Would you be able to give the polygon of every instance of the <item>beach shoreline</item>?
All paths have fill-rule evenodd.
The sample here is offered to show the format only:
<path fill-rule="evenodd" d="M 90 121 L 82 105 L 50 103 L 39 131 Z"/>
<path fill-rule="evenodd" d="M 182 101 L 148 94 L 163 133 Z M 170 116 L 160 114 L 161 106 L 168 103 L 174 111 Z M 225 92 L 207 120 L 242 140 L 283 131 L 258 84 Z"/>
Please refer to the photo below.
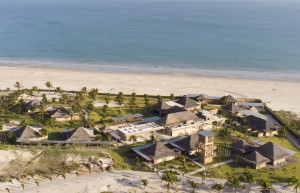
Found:
<path fill-rule="evenodd" d="M 217 96 L 232 95 L 238 98 L 259 98 L 274 110 L 278 110 L 282 109 L 295 112 L 300 116 L 300 103 L 299 99 L 300 91 L 300 82 L 285 80 L 258 80 L 227 77 L 214 77 L 184 74 L 179 74 L 139 73 L 103 72 L 73 69 L 59 68 L 47 68 L 24 66 L 0 66 L 0 89 L 5 89 L 9 87 L 14 90 L 14 83 L 17 81 L 21 82 L 24 88 L 31 88 L 36 85 L 39 88 L 46 89 L 45 82 L 50 81 L 54 87 L 60 87 L 66 90 L 79 90 L 85 86 L 89 89 L 94 88 L 98 88 L 100 92 L 117 93 L 121 91 L 127 94 L 134 92 L 138 94 L 165 95 L 169 95 L 172 93 L 179 96 L 189 94 L 207 94 L 213 96 Z"/>

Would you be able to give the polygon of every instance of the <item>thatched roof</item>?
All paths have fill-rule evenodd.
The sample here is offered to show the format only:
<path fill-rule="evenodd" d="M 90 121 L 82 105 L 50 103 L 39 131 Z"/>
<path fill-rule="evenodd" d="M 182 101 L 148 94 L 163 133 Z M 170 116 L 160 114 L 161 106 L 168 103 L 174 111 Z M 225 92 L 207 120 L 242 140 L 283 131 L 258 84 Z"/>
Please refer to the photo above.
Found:
<path fill-rule="evenodd" d="M 277 129 L 277 127 L 270 122 L 265 119 L 255 116 L 251 115 L 250 115 L 248 116 L 247 117 L 248 127 L 262 132 L 268 132 L 272 130 Z"/>
<path fill-rule="evenodd" d="M 174 106 L 164 111 L 165 114 L 170 114 L 179 112 L 188 111 L 182 108 L 177 106 Z"/>
<path fill-rule="evenodd" d="M 34 138 L 38 138 L 43 136 L 41 132 L 40 131 L 41 128 L 38 128 L 32 127 L 28 125 L 27 125 L 23 127 L 14 131 L 13 134 L 13 136 L 17 139 L 21 139 L 26 140 Z"/>
<path fill-rule="evenodd" d="M 31 108 L 35 108 L 33 109 L 40 107 L 41 103 L 38 99 L 34 99 L 29 102 L 24 104 L 24 109 L 26 110 L 30 110 Z"/>
<path fill-rule="evenodd" d="M 238 141 L 234 143 L 233 143 L 230 145 L 233 149 L 238 151 L 242 153 L 244 153 L 249 152 L 252 148 L 246 141 L 242 140 L 241 140 L 239 141 Z"/>
<path fill-rule="evenodd" d="M 198 149 L 199 147 L 199 136 L 196 134 L 192 134 L 194 135 L 190 135 L 180 140 L 175 142 L 175 144 L 179 146 L 180 147 L 181 147 L 187 151 L 194 150 Z"/>
<path fill-rule="evenodd" d="M 57 108 L 53 113 L 51 116 L 51 118 L 68 118 L 72 116 L 70 110 L 65 107 L 64 107 L 60 106 L 62 107 Z"/>
<path fill-rule="evenodd" d="M 233 97 L 234 96 L 229 95 L 227 97 L 227 102 L 230 103 L 234 103 L 238 101 Z"/>
<path fill-rule="evenodd" d="M 175 156 L 178 152 L 175 151 L 171 149 L 171 145 L 166 142 L 157 142 L 145 148 L 140 150 L 141 152 L 154 160 L 155 160 L 170 156 Z"/>
<path fill-rule="evenodd" d="M 189 111 L 181 111 L 183 112 L 171 113 L 173 114 L 168 114 L 162 117 L 162 119 L 157 122 L 162 125 L 169 126 L 179 124 L 181 124 L 187 121 L 193 120 L 197 120 L 198 118 L 198 117 Z"/>
<path fill-rule="evenodd" d="M 68 141 L 90 141 L 94 140 L 96 136 L 94 134 L 94 129 L 90 128 L 79 127 L 79 128 L 73 130 L 67 133 Z"/>
<path fill-rule="evenodd" d="M 267 158 L 260 154 L 259 152 L 255 151 L 253 152 L 252 152 L 243 156 L 243 158 L 247 160 L 247 161 L 256 165 L 264 163 L 270 162 L 270 159 Z"/>
<path fill-rule="evenodd" d="M 111 126 L 106 125 L 103 127 L 99 129 L 105 133 L 107 133 L 113 131 L 110 127 Z"/>
<path fill-rule="evenodd" d="M 228 104 L 222 107 L 222 109 L 223 109 L 228 112 L 233 113 L 235 113 L 239 111 L 240 109 L 238 106 L 233 103 L 229 103 L 231 104 Z"/>
<path fill-rule="evenodd" d="M 272 142 L 269 142 L 257 148 L 257 150 L 259 153 L 273 161 L 276 160 L 284 158 L 290 156 L 290 153 L 286 152 L 287 151 L 280 146 Z"/>
<path fill-rule="evenodd" d="M 161 113 L 162 112 L 163 112 L 168 109 L 172 107 L 165 102 L 163 101 L 160 102 L 152 106 L 152 109 L 156 111 Z"/>
<path fill-rule="evenodd" d="M 202 94 L 201 94 L 196 98 L 198 101 L 202 101 L 207 100 L 207 97 Z"/>
<path fill-rule="evenodd" d="M 174 101 L 177 103 L 183 105 L 185 109 L 194 108 L 199 106 L 199 104 L 195 101 L 191 99 L 188 97 L 184 97 L 182 98 L 178 99 L 180 100 Z"/>

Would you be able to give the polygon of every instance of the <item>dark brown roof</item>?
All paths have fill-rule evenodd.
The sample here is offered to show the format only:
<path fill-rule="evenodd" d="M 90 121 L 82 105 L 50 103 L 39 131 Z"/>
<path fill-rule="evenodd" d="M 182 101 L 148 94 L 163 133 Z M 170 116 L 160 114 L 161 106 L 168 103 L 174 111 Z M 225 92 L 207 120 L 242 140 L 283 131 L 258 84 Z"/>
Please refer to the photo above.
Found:
<path fill-rule="evenodd" d="M 199 136 L 196 134 L 192 134 L 194 135 L 190 135 L 180 140 L 175 142 L 175 144 L 181 147 L 187 151 L 194 150 L 198 149 L 199 147 Z"/>
<path fill-rule="evenodd" d="M 71 117 L 71 113 L 70 110 L 65 107 L 64 107 L 60 106 L 62 107 L 57 108 L 51 116 L 51 118 L 66 118 Z"/>
<path fill-rule="evenodd" d="M 227 100 L 228 103 L 234 103 L 238 101 L 233 97 L 234 96 L 229 95 L 226 97 L 228 97 Z"/>
<path fill-rule="evenodd" d="M 199 104 L 195 101 L 191 99 L 188 97 L 184 97 L 176 101 L 175 102 L 184 106 L 185 109 L 194 108 L 199 106 Z"/>
<path fill-rule="evenodd" d="M 256 165 L 264 163 L 270 162 L 270 159 L 267 158 L 260 154 L 259 152 L 255 151 L 253 152 L 252 152 L 243 156 L 247 161 L 255 164 Z"/>
<path fill-rule="evenodd" d="M 24 104 L 24 109 L 26 110 L 30 110 L 31 108 L 35 108 L 33 109 L 40 107 L 41 103 L 38 99 L 34 99 L 29 102 Z"/>
<path fill-rule="evenodd" d="M 248 127 L 262 132 L 270 132 L 268 131 L 279 129 L 275 126 L 270 122 L 265 119 L 261 118 L 251 115 L 248 115 L 250 116 L 247 116 Z"/>
<path fill-rule="evenodd" d="M 198 101 L 203 101 L 207 99 L 207 97 L 202 94 L 200 94 L 197 98 Z"/>
<path fill-rule="evenodd" d="M 162 125 L 169 126 L 179 124 L 181 124 L 187 121 L 200 119 L 198 117 L 191 112 L 189 111 L 181 111 L 183 112 L 171 113 L 173 114 L 168 114 L 162 117 L 157 123 L 161 124 Z"/>
<path fill-rule="evenodd" d="M 170 156 L 174 156 L 178 153 L 170 148 L 172 147 L 172 146 L 166 142 L 157 142 L 145 148 L 140 150 L 141 152 L 154 160 L 155 160 Z"/>
<path fill-rule="evenodd" d="M 276 160 L 284 158 L 290 156 L 290 154 L 284 150 L 281 146 L 277 145 L 276 144 L 272 142 L 269 142 L 257 148 L 257 150 L 259 153 L 273 161 Z"/>
<path fill-rule="evenodd" d="M 238 141 L 234 143 L 233 142 L 230 146 L 234 149 L 242 153 L 246 153 L 250 151 L 252 148 L 246 141 L 242 140 Z"/>
<path fill-rule="evenodd" d="M 95 140 L 95 137 L 94 132 L 92 128 L 88 128 L 80 127 L 78 128 L 73 130 L 67 133 L 68 139 L 66 140 L 71 141 L 90 141 Z"/>
<path fill-rule="evenodd" d="M 177 106 L 174 106 L 164 111 L 164 114 L 170 114 L 179 112 L 188 111 L 182 108 Z"/>
<path fill-rule="evenodd" d="M 42 137 L 42 135 L 40 131 L 40 128 L 35 128 L 28 125 L 25 126 L 13 132 L 13 136 L 17 139 L 22 139 L 24 140 L 33 138 Z"/>
<path fill-rule="evenodd" d="M 160 102 L 152 106 L 152 109 L 158 112 L 162 112 L 172 107 L 165 102 L 163 101 Z"/>
<path fill-rule="evenodd" d="M 223 108 L 226 112 L 227 111 L 231 113 L 235 113 L 239 111 L 240 109 L 238 106 L 233 103 L 229 103 L 231 104 L 228 104 L 222 107 L 222 110 Z"/>

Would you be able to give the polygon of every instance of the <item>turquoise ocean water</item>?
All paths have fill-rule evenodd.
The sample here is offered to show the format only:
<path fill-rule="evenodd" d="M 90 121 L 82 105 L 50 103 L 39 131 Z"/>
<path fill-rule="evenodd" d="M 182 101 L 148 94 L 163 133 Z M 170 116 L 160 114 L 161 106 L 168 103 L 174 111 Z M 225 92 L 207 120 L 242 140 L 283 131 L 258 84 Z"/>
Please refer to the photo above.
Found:
<path fill-rule="evenodd" d="M 281 78 L 300 79 L 300 0 L 173 0 L 0 0 L 0 65 L 36 65 L 62 67 L 104 71 L 178 73 L 189 73 L 212 76 L 231 76 L 251 78 Z"/>

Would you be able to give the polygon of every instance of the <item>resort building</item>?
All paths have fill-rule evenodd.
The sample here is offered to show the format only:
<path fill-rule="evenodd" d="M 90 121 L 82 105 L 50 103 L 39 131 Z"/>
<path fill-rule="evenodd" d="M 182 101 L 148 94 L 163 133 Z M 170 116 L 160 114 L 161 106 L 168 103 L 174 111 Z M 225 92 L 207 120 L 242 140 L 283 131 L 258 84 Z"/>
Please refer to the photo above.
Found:
<path fill-rule="evenodd" d="M 260 141 L 261 145 L 259 147 L 250 145 L 245 141 L 241 140 L 239 141 L 234 143 L 230 145 L 232 149 L 231 150 L 231 155 L 236 161 L 238 163 L 245 166 L 248 166 L 254 169 L 259 169 L 265 167 L 269 164 L 275 166 L 279 164 L 284 164 L 288 158 L 289 158 L 296 153 L 292 151 L 275 144 L 272 142 L 265 143 L 261 142 Z"/>
<path fill-rule="evenodd" d="M 94 135 L 94 129 L 92 128 L 79 127 L 79 128 L 71 130 L 65 130 L 62 132 L 63 134 L 67 140 L 68 141 L 92 141 L 96 140 L 96 135 Z"/>
<path fill-rule="evenodd" d="M 279 132 L 278 131 L 279 128 L 271 123 L 271 122 L 265 119 L 251 115 L 247 117 L 248 128 L 253 132 L 253 131 L 258 132 L 258 137 L 270 137 L 275 135 Z"/>
<path fill-rule="evenodd" d="M 139 138 L 142 138 L 149 139 L 151 135 L 153 135 L 156 131 L 160 131 L 164 129 L 164 127 L 154 122 L 142 123 L 139 120 L 138 122 L 134 122 L 127 124 L 118 125 L 114 126 L 110 126 L 110 129 L 113 131 L 108 132 L 108 134 L 117 139 L 118 138 L 124 141 L 128 141 L 132 139 L 133 136 L 135 136 Z"/>
<path fill-rule="evenodd" d="M 34 99 L 24 104 L 24 112 L 32 112 L 39 108 L 41 104 L 41 103 L 38 99 Z"/>
<path fill-rule="evenodd" d="M 158 143 L 144 145 L 131 148 L 135 156 L 139 157 L 140 160 L 154 163 L 158 163 L 171 160 L 177 157 L 182 154 L 187 155 L 197 154 L 199 156 L 201 163 L 208 163 L 212 162 L 213 158 L 216 154 L 213 152 L 216 148 L 213 143 L 214 137 L 214 133 L 209 131 L 201 131 L 197 134 L 190 135 L 172 139 L 162 142 L 156 142 Z"/>
<path fill-rule="evenodd" d="M 222 108 L 225 112 L 231 116 L 238 116 L 239 114 L 239 112 L 240 108 L 234 103 L 229 103 L 229 104 L 222 106 Z"/>
<path fill-rule="evenodd" d="M 262 155 L 267 158 L 271 160 L 271 164 L 274 165 L 276 165 L 284 163 L 286 160 L 286 158 L 293 156 L 283 148 L 281 146 L 277 145 L 276 144 L 272 142 L 269 142 L 257 148 L 257 151 Z"/>
<path fill-rule="evenodd" d="M 165 102 L 163 101 L 160 102 L 152 106 L 152 109 L 156 112 L 161 116 L 167 113 L 166 112 L 166 111 L 171 108 L 173 107 L 169 105 Z"/>
<path fill-rule="evenodd" d="M 167 142 L 157 142 L 157 143 L 140 146 L 130 149 L 137 154 L 136 155 L 140 158 L 141 161 L 145 161 L 150 162 L 156 164 L 166 161 L 169 161 L 174 159 L 181 154 L 181 151 L 173 146 Z"/>
<path fill-rule="evenodd" d="M 43 140 L 48 138 L 48 136 L 47 135 L 43 135 L 41 131 L 43 129 L 39 126 L 31 126 L 27 125 L 23 127 L 22 128 L 10 130 L 10 131 L 13 135 L 13 139 L 18 142 L 18 141 L 27 140 Z"/>
<path fill-rule="evenodd" d="M 230 103 L 234 103 L 238 102 L 233 96 L 229 95 L 227 96 L 225 97 L 227 97 L 226 104 Z"/>
<path fill-rule="evenodd" d="M 60 107 L 53 111 L 49 111 L 50 113 L 50 117 L 56 119 L 56 121 L 64 121 L 75 120 L 79 120 L 80 118 L 78 113 L 71 113 L 73 112 L 69 109 L 65 107 L 61 107 L 63 106 Z"/>
<path fill-rule="evenodd" d="M 199 109 L 201 108 L 200 104 L 193 100 L 188 97 L 185 97 L 181 98 L 175 101 L 177 103 L 181 105 L 182 105 L 183 108 L 190 111 L 194 110 Z"/>
<path fill-rule="evenodd" d="M 208 130 L 198 131 L 199 137 L 199 156 L 200 162 L 204 163 L 204 164 L 213 162 L 213 157 L 217 156 L 215 155 L 217 154 L 213 151 L 217 148 L 216 147 L 214 144 L 214 135 L 216 134 Z"/>
<path fill-rule="evenodd" d="M 207 98 L 208 99 L 205 95 L 201 94 L 197 97 L 196 96 L 196 100 L 201 103 L 206 103 Z"/>

